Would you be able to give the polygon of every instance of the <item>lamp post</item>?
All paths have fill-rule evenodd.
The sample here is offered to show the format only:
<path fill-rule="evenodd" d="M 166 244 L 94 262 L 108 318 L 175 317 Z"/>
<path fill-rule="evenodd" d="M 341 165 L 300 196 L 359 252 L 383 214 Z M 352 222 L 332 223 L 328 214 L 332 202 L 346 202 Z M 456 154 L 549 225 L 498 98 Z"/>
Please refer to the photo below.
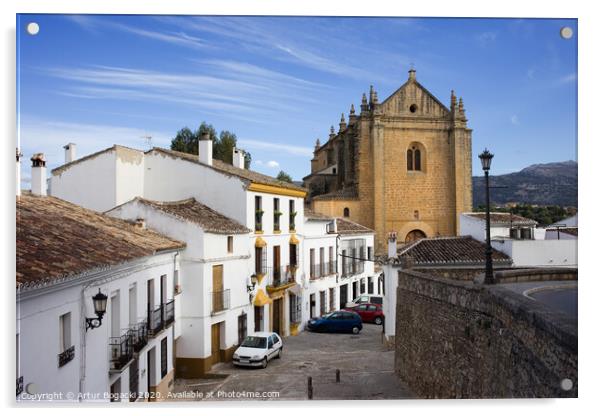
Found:
<path fill-rule="evenodd" d="M 101 326 L 102 319 L 106 311 L 107 301 L 108 297 L 101 292 L 100 288 L 99 291 L 96 295 L 92 297 L 93 302 L 94 310 L 97 316 L 96 318 L 86 318 L 86 330 L 91 329 L 97 328 Z"/>
<path fill-rule="evenodd" d="M 490 207 L 489 184 L 489 172 L 492 159 L 495 156 L 486 149 L 479 155 L 485 176 L 486 198 L 486 249 L 485 253 L 486 261 L 485 277 L 484 282 L 486 284 L 495 284 L 492 262 L 492 250 L 490 236 Z"/>

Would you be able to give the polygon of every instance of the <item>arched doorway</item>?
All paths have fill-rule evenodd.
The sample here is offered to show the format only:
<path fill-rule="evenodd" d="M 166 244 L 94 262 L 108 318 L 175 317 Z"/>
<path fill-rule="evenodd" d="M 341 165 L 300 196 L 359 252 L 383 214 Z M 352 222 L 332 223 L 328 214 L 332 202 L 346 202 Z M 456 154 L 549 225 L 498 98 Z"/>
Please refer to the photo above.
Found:
<path fill-rule="evenodd" d="M 422 231 L 417 229 L 408 233 L 405 239 L 405 243 L 409 243 L 424 238 L 426 238 L 426 234 Z"/>

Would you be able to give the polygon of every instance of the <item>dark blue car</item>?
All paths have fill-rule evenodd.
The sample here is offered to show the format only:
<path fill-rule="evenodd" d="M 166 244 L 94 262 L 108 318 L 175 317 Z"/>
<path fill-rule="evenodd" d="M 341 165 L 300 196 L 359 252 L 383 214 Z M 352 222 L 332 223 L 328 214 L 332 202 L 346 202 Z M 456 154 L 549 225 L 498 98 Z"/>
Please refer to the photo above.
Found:
<path fill-rule="evenodd" d="M 346 311 L 336 311 L 317 318 L 313 318 L 308 321 L 307 328 L 312 331 L 321 332 L 349 332 L 357 334 L 363 329 L 361 317 L 357 313 Z"/>

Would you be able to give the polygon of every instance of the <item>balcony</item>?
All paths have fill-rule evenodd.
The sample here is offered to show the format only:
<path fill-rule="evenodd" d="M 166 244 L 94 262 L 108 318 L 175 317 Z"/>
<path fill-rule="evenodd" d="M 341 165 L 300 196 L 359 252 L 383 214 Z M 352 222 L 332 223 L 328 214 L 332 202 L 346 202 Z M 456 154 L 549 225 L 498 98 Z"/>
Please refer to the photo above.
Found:
<path fill-rule="evenodd" d="M 211 296 L 211 315 L 230 309 L 230 289 L 225 290 L 215 292 L 211 292 L 210 296 Z"/>
<path fill-rule="evenodd" d="M 140 322 L 131 326 L 128 332 L 131 339 L 132 346 L 135 353 L 140 352 L 146 345 L 148 341 L 148 324 L 146 320 Z"/>
<path fill-rule="evenodd" d="M 110 361 L 110 365 L 109 370 L 112 372 L 120 372 L 133 358 L 134 349 L 132 343 L 133 340 L 129 332 L 119 337 L 109 337 Z"/>
<path fill-rule="evenodd" d="M 23 392 L 24 382 L 23 376 L 19 376 L 21 377 L 16 378 L 16 396 L 18 396 Z"/>
<path fill-rule="evenodd" d="M 164 323 L 164 327 L 167 327 L 172 324 L 175 320 L 175 307 L 174 300 L 171 300 L 164 304 L 163 312 L 164 310 L 164 315 L 163 319 Z"/>
<path fill-rule="evenodd" d="M 64 366 L 65 365 L 69 362 L 73 360 L 75 353 L 75 347 L 71 346 L 58 355 L 58 366 L 59 368 Z"/>
<path fill-rule="evenodd" d="M 343 265 L 341 277 L 347 277 L 363 273 L 364 271 L 364 261 L 357 260 L 350 258 L 343 258 Z"/>
<path fill-rule="evenodd" d="M 336 262 L 325 262 L 323 263 L 314 264 L 310 266 L 310 279 L 316 279 L 321 277 L 325 277 L 336 273 Z"/>
<path fill-rule="evenodd" d="M 286 288 L 284 287 L 296 283 L 295 274 L 296 276 L 297 266 L 282 266 L 275 268 L 267 268 L 267 273 L 268 279 L 266 284 L 268 288 L 276 289 Z"/>

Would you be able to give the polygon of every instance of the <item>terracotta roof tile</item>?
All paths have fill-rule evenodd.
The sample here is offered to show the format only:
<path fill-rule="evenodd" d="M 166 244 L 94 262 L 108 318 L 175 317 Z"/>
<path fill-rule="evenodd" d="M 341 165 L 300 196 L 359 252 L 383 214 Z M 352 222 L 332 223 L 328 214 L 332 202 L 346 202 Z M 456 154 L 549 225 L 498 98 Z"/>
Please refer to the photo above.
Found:
<path fill-rule="evenodd" d="M 308 209 L 305 209 L 304 214 L 305 218 L 309 220 L 316 220 L 323 221 L 332 220 L 335 218 L 319 213 L 318 213 Z"/>
<path fill-rule="evenodd" d="M 515 214 L 498 212 L 490 212 L 490 220 L 493 225 L 502 225 L 506 226 L 515 225 L 537 225 L 537 221 L 523 217 Z M 472 212 L 463 214 L 484 221 L 486 220 L 486 212 Z"/>
<path fill-rule="evenodd" d="M 371 229 L 357 223 L 341 218 L 337 218 L 337 232 L 340 234 L 361 234 L 374 233 L 374 230 Z"/>
<path fill-rule="evenodd" d="M 411 257 L 416 266 L 423 265 L 454 265 L 485 264 L 485 244 L 476 240 L 469 236 L 461 236 L 459 237 L 445 237 L 425 238 L 418 240 L 403 247 L 398 251 L 398 257 Z M 494 263 L 501 263 L 510 265 L 512 261 L 507 255 L 497 250 L 493 249 L 492 258 Z"/>
<path fill-rule="evenodd" d="M 234 220 L 229 218 L 191 198 L 180 201 L 162 202 L 149 200 L 142 198 L 136 198 L 139 202 L 157 209 L 177 218 L 200 225 L 205 231 L 218 234 L 242 234 L 249 233 L 251 230 Z"/>
<path fill-rule="evenodd" d="M 16 245 L 17 249 L 16 268 L 16 283 L 18 288 L 48 284 L 57 279 L 78 274 L 93 269 L 115 265 L 138 258 L 150 256 L 159 252 L 184 248 L 185 244 L 149 230 L 139 228 L 123 220 L 112 218 L 53 197 L 43 197 L 24 192 L 16 203 Z"/>
<path fill-rule="evenodd" d="M 343 189 L 335 191 L 325 194 L 318 195 L 312 198 L 316 200 L 322 200 L 353 199 L 357 199 L 358 197 L 357 192 L 353 189 L 346 188 L 348 189 Z"/>

